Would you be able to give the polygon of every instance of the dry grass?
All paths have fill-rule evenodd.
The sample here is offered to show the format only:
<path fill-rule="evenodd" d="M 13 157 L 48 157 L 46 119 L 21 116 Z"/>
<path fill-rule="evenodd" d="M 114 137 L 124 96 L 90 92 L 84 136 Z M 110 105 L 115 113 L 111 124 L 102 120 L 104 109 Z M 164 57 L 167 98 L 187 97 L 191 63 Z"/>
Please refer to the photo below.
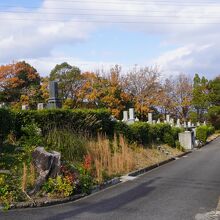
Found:
<path fill-rule="evenodd" d="M 29 182 L 31 187 L 33 187 L 35 185 L 36 175 L 35 168 L 32 162 L 30 165 L 30 169 Z"/>
<path fill-rule="evenodd" d="M 131 149 L 129 147 L 122 136 L 119 137 L 119 140 L 115 137 L 113 142 L 110 142 L 106 137 L 102 136 L 99 135 L 97 141 L 90 141 L 88 146 L 88 150 L 93 159 L 95 167 L 96 176 L 98 182 L 102 182 L 104 177 L 106 176 L 110 177 L 110 176 L 122 174 L 126 172 L 128 172 L 134 169 L 135 168 L 134 151 Z"/>
<path fill-rule="evenodd" d="M 111 142 L 104 136 L 99 135 L 97 140 L 93 140 L 89 142 L 88 147 L 88 151 L 92 158 L 94 162 L 95 170 L 95 174 L 98 182 L 102 182 L 106 177 L 111 177 L 113 176 L 125 174 L 131 171 L 145 167 L 164 161 L 173 156 L 179 155 L 181 152 L 166 145 L 163 145 L 163 148 L 167 151 L 171 153 L 171 155 L 167 155 L 156 148 L 152 147 L 152 149 L 148 149 L 138 146 L 130 146 L 126 143 L 125 139 L 120 135 L 119 140 L 115 137 L 113 141 Z"/>
<path fill-rule="evenodd" d="M 22 181 L 21 185 L 23 193 L 24 191 L 25 193 L 27 186 L 27 167 L 25 163 L 23 163 L 23 170 Z"/>

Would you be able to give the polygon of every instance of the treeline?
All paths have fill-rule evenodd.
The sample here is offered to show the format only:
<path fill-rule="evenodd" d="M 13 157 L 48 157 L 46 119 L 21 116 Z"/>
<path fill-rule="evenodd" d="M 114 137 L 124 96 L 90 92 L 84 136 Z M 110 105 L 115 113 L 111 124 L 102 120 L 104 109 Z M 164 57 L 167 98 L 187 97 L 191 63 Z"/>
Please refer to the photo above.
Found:
<path fill-rule="evenodd" d="M 20 62 L 11 64 L 0 66 L 0 103 L 5 103 L 14 109 L 20 109 L 23 104 L 29 105 L 30 109 L 36 109 L 37 103 L 41 102 L 46 103 L 49 97 L 48 92 L 48 84 L 49 80 L 55 80 L 59 82 L 59 94 L 63 104 L 63 109 L 89 108 L 93 109 L 108 108 L 116 118 L 122 118 L 122 112 L 130 107 L 134 107 L 137 115 L 141 120 L 146 120 L 148 112 L 154 112 L 155 119 L 162 118 L 164 114 L 169 114 L 175 118 L 179 118 L 183 120 L 191 120 L 194 122 L 207 120 L 211 120 L 216 127 L 220 128 L 220 76 L 213 79 L 209 80 L 196 74 L 193 79 L 187 75 L 183 74 L 165 79 L 161 79 L 160 74 L 157 68 L 148 68 L 150 67 L 140 68 L 136 67 L 132 70 L 122 74 L 122 70 L 120 66 L 116 65 L 107 72 L 102 71 L 92 72 L 83 72 L 77 67 L 64 63 L 55 66 L 48 77 L 40 77 L 36 69 L 25 62 Z"/>

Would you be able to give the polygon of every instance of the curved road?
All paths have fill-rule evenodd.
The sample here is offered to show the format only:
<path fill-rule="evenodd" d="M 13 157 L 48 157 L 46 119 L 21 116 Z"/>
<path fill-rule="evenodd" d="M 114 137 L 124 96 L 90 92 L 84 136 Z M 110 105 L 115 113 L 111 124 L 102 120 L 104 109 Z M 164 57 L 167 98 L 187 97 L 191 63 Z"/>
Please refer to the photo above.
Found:
<path fill-rule="evenodd" d="M 110 220 L 114 219 L 119 220 L 189 220 L 194 219 L 198 213 L 205 213 L 215 209 L 217 206 L 220 193 L 220 139 L 217 139 L 203 148 L 192 153 L 187 156 L 156 169 L 132 180 L 115 186 L 75 202 L 50 207 L 19 210 L 14 210 L 4 213 L 0 213 L 0 219 L 3 220 L 67 220 L 79 219 L 84 220 Z"/>

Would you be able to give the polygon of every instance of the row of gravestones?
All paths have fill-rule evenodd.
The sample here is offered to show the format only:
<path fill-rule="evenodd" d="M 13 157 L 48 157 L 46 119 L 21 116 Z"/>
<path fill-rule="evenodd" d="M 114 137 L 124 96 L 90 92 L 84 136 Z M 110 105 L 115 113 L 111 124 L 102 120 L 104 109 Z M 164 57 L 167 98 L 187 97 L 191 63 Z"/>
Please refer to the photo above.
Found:
<path fill-rule="evenodd" d="M 153 120 L 153 113 L 148 113 L 148 123 L 151 124 L 167 123 L 174 127 L 184 128 L 187 131 L 178 134 L 179 136 L 179 142 L 181 146 L 187 150 L 191 150 L 195 147 L 198 146 L 198 142 L 196 139 L 196 127 L 200 126 L 201 125 L 200 122 L 197 122 L 196 125 L 192 123 L 191 122 L 191 121 L 182 123 L 181 125 L 180 119 L 177 119 L 175 124 L 175 122 L 174 119 L 169 116 L 171 115 L 166 115 L 166 121 L 165 119 L 162 123 L 160 119 L 156 120 Z M 130 108 L 129 111 L 124 111 L 123 114 L 123 118 L 122 120 L 124 123 L 131 124 L 140 120 L 136 117 L 135 118 L 134 108 Z M 204 122 L 203 125 L 206 125 L 206 122 Z"/>
<path fill-rule="evenodd" d="M 163 123 L 167 123 L 171 125 L 172 126 L 187 128 L 191 128 L 196 127 L 201 125 L 200 122 L 197 122 L 197 124 L 191 123 L 191 121 L 187 122 L 184 122 L 182 125 L 180 119 L 177 119 L 176 122 L 176 124 L 173 118 L 172 119 L 168 113 L 166 116 L 166 120 L 163 121 Z M 128 124 L 131 124 L 140 120 L 136 117 L 135 118 L 134 108 L 130 108 L 129 111 L 123 111 L 123 117 L 122 122 L 124 122 Z M 153 113 L 148 113 L 148 121 L 146 121 L 150 124 L 157 124 L 162 123 L 160 119 L 156 120 L 153 120 Z M 204 122 L 204 126 L 206 123 L 207 122 Z"/>

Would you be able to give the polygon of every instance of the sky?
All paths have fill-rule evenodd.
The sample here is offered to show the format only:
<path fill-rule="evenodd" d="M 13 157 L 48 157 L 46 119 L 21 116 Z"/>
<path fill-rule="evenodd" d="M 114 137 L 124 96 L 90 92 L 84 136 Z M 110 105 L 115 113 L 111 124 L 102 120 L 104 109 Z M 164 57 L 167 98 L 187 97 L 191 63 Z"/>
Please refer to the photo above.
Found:
<path fill-rule="evenodd" d="M 72 65 L 77 66 L 83 71 L 95 71 L 99 69 L 108 69 L 117 64 L 121 65 L 125 73 L 135 66 L 144 67 L 144 66 L 157 67 L 163 76 L 176 75 L 182 73 L 192 75 L 198 73 L 210 79 L 220 74 L 220 3 L 216 0 L 188 0 L 184 1 L 170 0 L 31 0 L 4 0 L 0 0 L 0 65 L 24 60 L 34 66 L 42 76 L 48 75 L 54 66 L 63 62 L 67 62 Z"/>

